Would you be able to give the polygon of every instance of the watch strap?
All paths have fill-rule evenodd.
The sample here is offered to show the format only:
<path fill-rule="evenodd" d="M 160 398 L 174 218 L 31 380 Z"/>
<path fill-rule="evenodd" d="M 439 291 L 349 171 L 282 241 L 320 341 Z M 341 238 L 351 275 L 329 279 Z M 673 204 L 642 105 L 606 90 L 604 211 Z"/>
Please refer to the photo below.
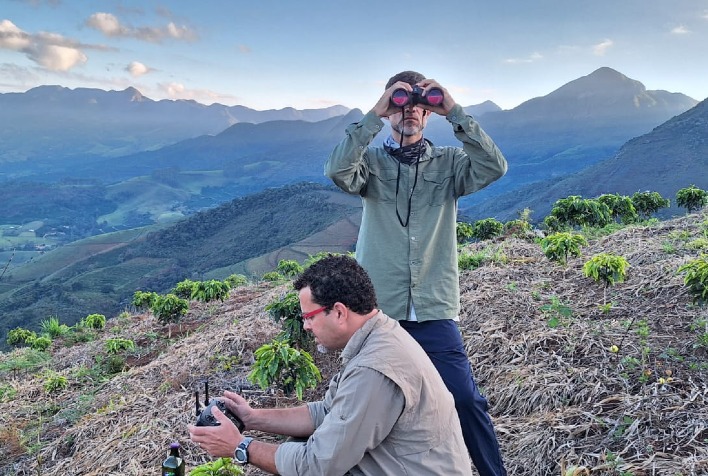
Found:
<path fill-rule="evenodd" d="M 250 437 L 245 437 L 242 441 L 237 447 L 234 452 L 234 460 L 238 463 L 244 465 L 248 463 L 248 448 L 254 438 Z"/>

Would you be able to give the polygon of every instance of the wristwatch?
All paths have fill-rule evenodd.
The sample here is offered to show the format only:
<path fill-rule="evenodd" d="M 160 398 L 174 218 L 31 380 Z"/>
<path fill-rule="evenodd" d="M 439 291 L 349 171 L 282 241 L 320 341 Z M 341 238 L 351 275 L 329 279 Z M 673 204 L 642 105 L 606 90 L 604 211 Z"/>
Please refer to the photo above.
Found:
<path fill-rule="evenodd" d="M 253 440 L 253 437 L 245 437 L 241 443 L 237 447 L 234 452 L 234 458 L 237 463 L 244 465 L 248 463 L 248 447 Z"/>

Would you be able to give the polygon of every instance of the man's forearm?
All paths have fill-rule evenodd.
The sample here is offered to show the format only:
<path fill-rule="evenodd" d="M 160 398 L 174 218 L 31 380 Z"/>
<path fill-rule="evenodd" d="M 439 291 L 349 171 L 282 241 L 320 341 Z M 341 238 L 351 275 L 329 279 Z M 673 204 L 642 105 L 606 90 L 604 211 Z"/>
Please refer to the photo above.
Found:
<path fill-rule="evenodd" d="M 306 405 L 297 407 L 276 409 L 260 409 L 254 412 L 253 418 L 249 423 L 249 428 L 265 432 L 300 438 L 309 437 L 315 430 L 311 415 Z"/>
<path fill-rule="evenodd" d="M 261 469 L 273 474 L 278 474 L 278 472 L 275 461 L 275 454 L 278 448 L 278 445 L 263 442 L 254 439 L 248 447 L 248 455 L 249 463 Z"/>

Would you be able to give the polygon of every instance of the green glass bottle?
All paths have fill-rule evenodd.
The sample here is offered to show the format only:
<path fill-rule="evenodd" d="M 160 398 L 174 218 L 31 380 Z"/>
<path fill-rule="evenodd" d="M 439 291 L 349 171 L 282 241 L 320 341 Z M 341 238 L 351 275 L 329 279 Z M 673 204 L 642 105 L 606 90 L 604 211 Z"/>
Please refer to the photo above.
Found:
<path fill-rule="evenodd" d="M 170 453 L 162 464 L 162 476 L 185 476 L 185 464 L 179 453 L 180 443 L 175 442 L 170 444 Z"/>

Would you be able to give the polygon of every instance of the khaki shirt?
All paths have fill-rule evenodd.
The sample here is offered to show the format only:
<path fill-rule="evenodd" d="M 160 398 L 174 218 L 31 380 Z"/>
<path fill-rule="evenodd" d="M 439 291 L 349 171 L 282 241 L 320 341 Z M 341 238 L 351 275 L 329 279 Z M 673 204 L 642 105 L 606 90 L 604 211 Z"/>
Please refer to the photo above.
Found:
<path fill-rule="evenodd" d="M 368 146 L 381 130 L 384 122 L 372 112 L 367 113 L 360 122 L 348 126 L 344 140 L 334 149 L 325 165 L 325 175 L 346 192 L 361 195 L 363 203 L 363 215 L 356 247 L 356 258 L 369 274 L 374 284 L 381 309 L 394 319 L 407 319 L 410 314 L 410 303 L 414 304 L 417 320 L 456 319 L 459 313 L 459 281 L 457 259 L 456 227 L 458 198 L 482 189 L 506 173 L 507 163 L 499 149 L 473 118 L 467 115 L 460 105 L 456 105 L 446 118 L 452 124 L 455 137 L 461 141 L 463 147 L 436 147 L 428 143 L 418 166 L 418 181 L 412 194 L 410 219 L 407 227 L 402 227 L 397 218 L 396 207 L 404 221 L 408 210 L 408 199 L 416 177 L 416 165 L 400 164 L 400 178 L 398 174 L 399 162 L 382 148 Z M 399 184 L 398 198 L 396 194 L 397 180 Z"/>
<path fill-rule="evenodd" d="M 423 350 L 396 321 L 379 312 L 354 334 L 342 353 L 343 368 L 332 380 L 323 401 L 308 404 L 316 430 L 305 444 L 292 442 L 280 444 L 275 456 L 278 472 L 282 475 L 372 475 L 472 475 L 471 464 L 464 442 L 453 399 L 432 363 Z"/>

